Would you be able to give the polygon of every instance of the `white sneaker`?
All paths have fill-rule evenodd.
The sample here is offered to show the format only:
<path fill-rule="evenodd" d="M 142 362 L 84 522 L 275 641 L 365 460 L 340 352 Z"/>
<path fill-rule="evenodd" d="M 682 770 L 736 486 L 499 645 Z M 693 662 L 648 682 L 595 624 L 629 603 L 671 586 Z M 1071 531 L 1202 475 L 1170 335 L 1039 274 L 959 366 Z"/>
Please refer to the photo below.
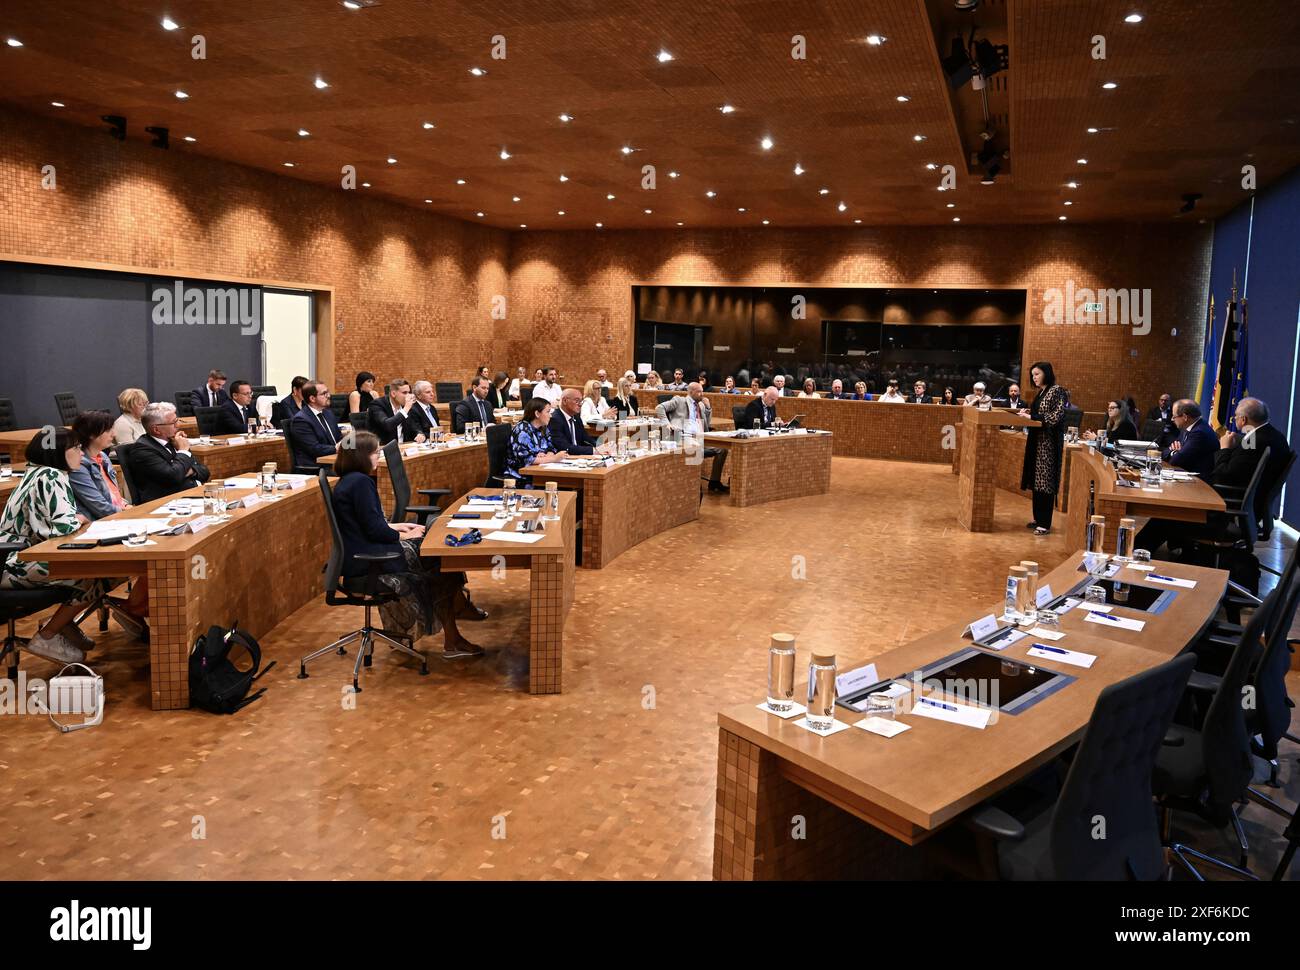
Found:
<path fill-rule="evenodd" d="M 32 637 L 23 649 L 30 653 L 48 660 L 64 664 L 84 661 L 86 655 L 84 651 L 74 645 L 60 633 L 48 637 L 38 634 Z"/>

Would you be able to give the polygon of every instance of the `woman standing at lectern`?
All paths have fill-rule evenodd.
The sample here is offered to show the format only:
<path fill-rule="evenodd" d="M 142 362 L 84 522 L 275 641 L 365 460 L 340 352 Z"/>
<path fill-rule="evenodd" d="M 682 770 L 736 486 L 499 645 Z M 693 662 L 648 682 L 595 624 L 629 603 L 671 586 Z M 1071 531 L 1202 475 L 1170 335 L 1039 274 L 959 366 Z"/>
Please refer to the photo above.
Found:
<path fill-rule="evenodd" d="M 1037 537 L 1047 535 L 1051 527 L 1054 499 L 1059 487 L 1064 438 L 1065 412 L 1068 403 L 1065 390 L 1056 383 L 1052 365 L 1044 360 L 1033 364 L 1030 371 L 1035 393 L 1030 409 L 1020 409 L 1019 414 L 1041 422 L 1041 427 L 1029 427 L 1022 473 L 1021 487 L 1032 491 L 1034 521 L 1027 524 Z"/>

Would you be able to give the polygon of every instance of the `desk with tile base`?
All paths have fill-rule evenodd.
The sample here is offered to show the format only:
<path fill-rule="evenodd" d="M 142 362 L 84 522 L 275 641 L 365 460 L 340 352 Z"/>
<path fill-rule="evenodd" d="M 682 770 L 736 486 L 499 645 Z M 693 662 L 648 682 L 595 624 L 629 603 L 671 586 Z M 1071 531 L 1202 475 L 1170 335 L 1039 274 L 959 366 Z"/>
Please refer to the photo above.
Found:
<path fill-rule="evenodd" d="M 985 410 L 969 407 L 963 409 L 961 428 L 958 432 L 961 442 L 957 517 L 960 524 L 970 532 L 991 532 L 994 527 L 994 513 L 997 485 L 999 429 L 1007 427 L 1039 427 L 1041 423 L 1007 410 Z"/>
<path fill-rule="evenodd" d="M 755 433 L 749 430 L 748 437 L 740 438 L 730 434 L 712 432 L 703 435 L 706 446 L 723 448 L 729 453 L 724 469 L 729 473 L 730 505 L 742 507 L 804 496 L 825 494 L 829 491 L 834 437 L 830 432 L 813 432 Z"/>
<path fill-rule="evenodd" d="M 560 521 L 544 522 L 545 535 L 534 543 L 516 543 L 504 540 L 488 540 L 485 535 L 496 528 L 489 515 L 480 528 L 485 537 L 480 543 L 458 547 L 446 546 L 446 535 L 463 537 L 467 530 L 448 528 L 452 513 L 457 512 L 471 495 L 501 495 L 500 490 L 479 488 L 455 501 L 444 514 L 430 524 L 421 545 L 421 558 L 439 561 L 446 571 L 492 570 L 503 565 L 506 569 L 521 567 L 530 570 L 529 645 L 529 691 L 533 694 L 560 693 L 562 689 L 562 660 L 564 623 L 573 600 L 576 550 L 577 495 L 568 491 L 559 493 Z M 537 519 L 541 511 L 522 512 L 520 518 Z"/>
<path fill-rule="evenodd" d="M 147 577 L 149 585 L 150 667 L 151 706 L 157 711 L 188 708 L 188 655 L 196 637 L 215 624 L 227 626 L 237 619 L 240 627 L 259 638 L 323 591 L 321 566 L 329 557 L 330 535 L 319 488 L 314 481 L 303 487 L 282 493 L 278 502 L 262 500 L 252 508 L 231 510 L 231 520 L 211 525 L 197 533 L 152 537 L 155 544 L 132 548 L 123 544 L 86 550 L 59 550 L 57 546 L 76 537 L 66 536 L 44 542 L 18 553 L 23 560 L 48 561 L 54 578 Z M 196 488 L 129 509 L 100 521 L 141 517 L 178 497 L 201 497 L 202 489 Z M 252 490 L 230 489 L 231 501 L 252 494 Z"/>
<path fill-rule="evenodd" d="M 546 481 L 556 481 L 561 490 L 573 490 L 579 493 L 578 519 L 581 531 L 581 567 L 592 569 L 601 569 L 627 549 L 659 533 L 698 518 L 700 501 L 700 464 L 690 462 L 680 449 L 643 454 L 623 464 L 613 464 L 588 469 L 568 467 L 558 463 L 527 467 L 521 472 L 534 480 L 534 491 L 541 490 Z"/>
<path fill-rule="evenodd" d="M 1198 582 L 1195 590 L 1181 589 L 1163 614 L 1130 614 L 1149 621 L 1143 633 L 1116 632 L 1082 620 L 1077 609 L 1063 616 L 1061 646 L 1098 656 L 1088 669 L 1028 657 L 1032 638 L 1025 638 L 996 654 L 1078 678 L 1017 715 L 1001 714 L 983 730 L 910 715 L 898 715 L 911 729 L 889 740 L 853 727 L 832 736 L 819 736 L 759 708 L 760 697 L 720 712 L 713 876 L 717 879 L 907 878 L 927 874 L 928 852 L 912 848 L 930 839 L 967 811 L 1052 760 L 1080 740 L 1099 694 L 1104 687 L 1170 659 L 1196 640 L 1213 617 L 1226 586 L 1227 572 L 1162 562 L 1160 571 Z M 926 664 L 971 645 L 960 637 L 965 624 L 958 623 L 870 658 L 882 679 L 909 675 Z M 1082 555 L 1077 553 L 1041 579 L 1061 594 L 1085 576 L 1077 570 Z M 1126 569 L 1118 575 L 1130 583 L 1143 584 L 1145 574 Z M 836 708 L 836 718 L 852 724 L 866 716 Z M 794 838 L 791 819 L 801 815 L 806 838 Z M 970 609 L 970 620 L 991 610 L 979 603 Z M 803 701 L 807 687 L 801 684 L 795 699 Z M 845 663 L 842 672 L 862 665 Z"/>
<path fill-rule="evenodd" d="M 461 495 L 485 483 L 488 471 L 486 442 L 466 443 L 463 438 L 448 438 L 443 446 L 428 451 L 415 444 L 406 444 L 402 446 L 404 468 L 409 481 L 411 493 L 410 504 L 425 504 L 418 490 L 424 488 L 447 488 L 452 495 Z M 390 514 L 394 506 L 394 495 L 387 465 L 381 454 L 376 480 L 382 506 Z M 317 460 L 323 467 L 332 468 L 336 455 L 325 455 Z"/>
<path fill-rule="evenodd" d="M 251 437 L 244 435 L 223 435 L 210 437 L 211 444 L 202 444 L 195 440 L 191 440 L 191 454 L 209 469 L 212 481 L 219 481 L 242 474 L 259 472 L 266 462 L 276 462 L 278 472 L 289 472 L 292 468 L 292 460 L 284 436 L 271 434 Z"/>

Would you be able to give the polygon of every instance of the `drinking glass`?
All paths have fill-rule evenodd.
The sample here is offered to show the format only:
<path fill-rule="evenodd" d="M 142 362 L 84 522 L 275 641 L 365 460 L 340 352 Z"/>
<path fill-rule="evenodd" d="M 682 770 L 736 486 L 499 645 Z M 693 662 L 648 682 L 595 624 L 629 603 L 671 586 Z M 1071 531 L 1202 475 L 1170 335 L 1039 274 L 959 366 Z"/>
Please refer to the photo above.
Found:
<path fill-rule="evenodd" d="M 1049 632 L 1059 632 L 1060 628 L 1060 617 L 1055 611 L 1049 610 L 1043 610 L 1038 613 L 1037 620 L 1037 628 Z"/>
<path fill-rule="evenodd" d="M 768 684 L 767 702 L 770 709 L 779 712 L 788 712 L 793 708 L 795 664 L 795 638 L 789 634 L 774 634 L 771 638 L 769 653 Z"/>
<path fill-rule="evenodd" d="M 814 654 L 810 660 L 808 682 L 808 698 L 806 718 L 808 726 L 814 730 L 824 732 L 832 729 L 835 721 L 836 673 L 835 655 L 820 655 Z"/>
<path fill-rule="evenodd" d="M 544 520 L 551 521 L 559 520 L 558 484 L 555 481 L 545 482 L 545 507 L 546 511 L 543 517 Z"/>
<path fill-rule="evenodd" d="M 148 537 L 146 529 L 142 526 L 133 526 L 131 531 L 127 536 L 125 540 L 125 544 L 131 546 L 141 546 L 147 541 Z"/>
<path fill-rule="evenodd" d="M 895 719 L 895 705 L 894 700 L 883 692 L 869 694 L 867 700 L 867 712 L 868 716 L 880 717 L 891 721 Z"/>
<path fill-rule="evenodd" d="M 1106 601 L 1106 591 L 1104 586 L 1098 585 L 1089 585 L 1086 590 L 1084 600 L 1085 605 L 1104 605 Z"/>
<path fill-rule="evenodd" d="M 1133 563 L 1150 564 L 1152 557 L 1151 550 L 1143 549 L 1135 549 L 1133 553 Z"/>

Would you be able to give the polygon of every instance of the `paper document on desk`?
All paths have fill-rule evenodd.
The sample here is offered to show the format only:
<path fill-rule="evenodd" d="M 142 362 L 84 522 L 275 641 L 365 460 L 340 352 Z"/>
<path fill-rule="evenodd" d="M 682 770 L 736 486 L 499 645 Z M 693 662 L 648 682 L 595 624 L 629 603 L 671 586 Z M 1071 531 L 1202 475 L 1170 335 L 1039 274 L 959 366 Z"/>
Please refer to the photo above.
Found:
<path fill-rule="evenodd" d="M 149 515 L 160 516 L 184 516 L 200 514 L 204 511 L 204 504 L 202 499 L 176 499 L 150 512 Z"/>
<path fill-rule="evenodd" d="M 258 479 L 252 478 L 232 478 L 224 481 L 224 486 L 229 488 L 242 489 L 253 489 L 261 487 Z"/>
<path fill-rule="evenodd" d="M 118 520 L 100 520 L 93 522 L 79 538 L 90 540 L 121 538 L 139 532 L 154 534 L 166 531 L 172 527 L 169 521 L 161 521 L 157 519 L 120 519 Z"/>
<path fill-rule="evenodd" d="M 1146 582 L 1157 583 L 1191 589 L 1197 585 L 1195 581 L 1170 576 L 1151 572 L 1145 578 Z"/>
<path fill-rule="evenodd" d="M 485 540 L 496 540 L 529 544 L 539 541 L 545 537 L 545 533 L 524 533 L 504 531 L 498 530 L 485 535 Z"/>
<path fill-rule="evenodd" d="M 1144 628 L 1145 621 L 1107 614 L 1103 614 L 1090 611 L 1085 618 L 1085 622 L 1092 622 L 1104 627 L 1111 627 L 1138 632 Z"/>
<path fill-rule="evenodd" d="M 1050 649 L 1045 649 L 1040 645 L 1036 645 L 1025 652 L 1030 656 L 1050 661 L 1055 661 L 1084 668 L 1090 668 L 1097 659 L 1095 655 L 1054 647 Z"/>
<path fill-rule="evenodd" d="M 918 715 L 980 729 L 985 728 L 992 714 L 990 710 L 936 698 L 917 697 L 912 706 L 910 714 Z"/>

